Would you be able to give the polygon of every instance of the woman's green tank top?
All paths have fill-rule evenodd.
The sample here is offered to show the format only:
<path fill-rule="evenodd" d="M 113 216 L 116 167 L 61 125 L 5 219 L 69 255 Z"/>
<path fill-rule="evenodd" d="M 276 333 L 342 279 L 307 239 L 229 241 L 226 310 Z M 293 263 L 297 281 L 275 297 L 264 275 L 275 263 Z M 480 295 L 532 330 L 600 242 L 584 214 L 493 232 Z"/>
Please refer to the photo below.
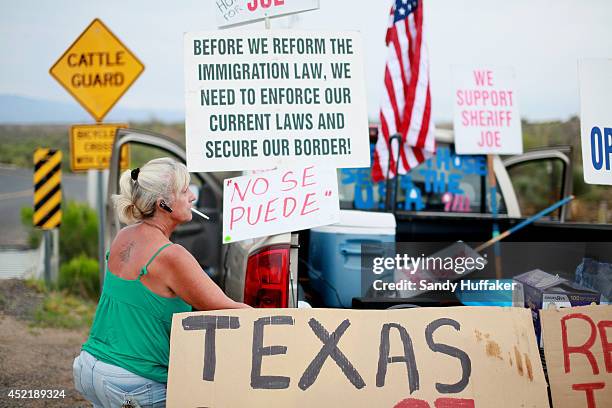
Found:
<path fill-rule="evenodd" d="M 163 383 L 167 382 L 169 356 L 170 330 L 173 313 L 192 312 L 191 306 L 178 297 L 168 298 L 156 294 L 141 283 L 140 278 L 147 273 L 147 268 L 159 253 L 172 243 L 168 243 L 159 249 L 142 269 L 137 279 L 128 280 L 115 276 L 108 268 L 108 251 L 106 255 L 107 263 L 103 288 L 88 340 L 81 348 L 101 361 L 118 366 L 146 378 Z"/>

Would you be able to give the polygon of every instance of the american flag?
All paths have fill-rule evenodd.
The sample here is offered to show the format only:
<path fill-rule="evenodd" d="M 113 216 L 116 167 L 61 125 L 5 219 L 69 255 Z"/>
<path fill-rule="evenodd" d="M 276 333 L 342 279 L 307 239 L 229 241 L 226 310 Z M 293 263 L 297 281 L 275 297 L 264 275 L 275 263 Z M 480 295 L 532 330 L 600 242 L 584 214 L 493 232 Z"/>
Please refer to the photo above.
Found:
<path fill-rule="evenodd" d="M 396 134 L 400 134 L 403 141 L 403 147 L 400 152 L 398 172 L 404 174 L 435 154 L 434 124 L 432 120 L 428 57 L 427 50 L 422 34 L 423 18 L 422 0 L 395 0 L 391 8 L 389 23 L 386 35 L 386 42 L 388 55 L 385 69 L 383 94 L 380 111 L 380 129 L 376 145 L 372 170 L 372 178 L 375 182 L 394 177 L 397 157 L 396 141 L 393 142 L 393 150 L 390 155 L 389 138 Z M 389 175 L 386 174 L 391 161 Z"/>

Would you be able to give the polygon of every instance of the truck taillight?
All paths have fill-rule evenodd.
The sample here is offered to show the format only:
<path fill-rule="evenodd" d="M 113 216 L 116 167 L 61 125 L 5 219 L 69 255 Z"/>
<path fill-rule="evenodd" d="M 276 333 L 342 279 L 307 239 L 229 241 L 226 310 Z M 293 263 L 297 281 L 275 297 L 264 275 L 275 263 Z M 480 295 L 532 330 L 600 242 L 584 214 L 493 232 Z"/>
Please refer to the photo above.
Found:
<path fill-rule="evenodd" d="M 262 249 L 249 256 L 245 280 L 244 299 L 245 303 L 257 308 L 284 308 L 288 307 L 288 286 L 290 245 L 274 245 Z"/>

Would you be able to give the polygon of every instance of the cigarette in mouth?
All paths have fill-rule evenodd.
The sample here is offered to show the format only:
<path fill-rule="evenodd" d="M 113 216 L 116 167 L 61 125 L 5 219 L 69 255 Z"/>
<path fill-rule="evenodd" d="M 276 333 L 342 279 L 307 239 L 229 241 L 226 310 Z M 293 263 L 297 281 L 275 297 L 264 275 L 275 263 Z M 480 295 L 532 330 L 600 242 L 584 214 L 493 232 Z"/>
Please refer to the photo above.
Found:
<path fill-rule="evenodd" d="M 192 207 L 191 210 L 193 212 L 198 215 L 207 220 L 211 219 L 206 215 Z"/>

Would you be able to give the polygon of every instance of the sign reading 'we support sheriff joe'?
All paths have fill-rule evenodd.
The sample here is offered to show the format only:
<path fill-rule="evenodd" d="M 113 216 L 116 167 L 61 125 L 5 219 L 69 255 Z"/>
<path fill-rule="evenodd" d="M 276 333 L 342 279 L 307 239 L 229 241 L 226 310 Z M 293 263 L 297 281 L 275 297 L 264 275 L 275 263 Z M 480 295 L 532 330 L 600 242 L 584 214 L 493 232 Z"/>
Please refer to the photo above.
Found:
<path fill-rule="evenodd" d="M 458 154 L 519 154 L 523 152 L 521 125 L 517 96 L 515 90 L 515 76 L 513 70 L 508 68 L 475 67 L 458 67 L 453 68 L 454 89 L 454 119 L 455 147 Z"/>

